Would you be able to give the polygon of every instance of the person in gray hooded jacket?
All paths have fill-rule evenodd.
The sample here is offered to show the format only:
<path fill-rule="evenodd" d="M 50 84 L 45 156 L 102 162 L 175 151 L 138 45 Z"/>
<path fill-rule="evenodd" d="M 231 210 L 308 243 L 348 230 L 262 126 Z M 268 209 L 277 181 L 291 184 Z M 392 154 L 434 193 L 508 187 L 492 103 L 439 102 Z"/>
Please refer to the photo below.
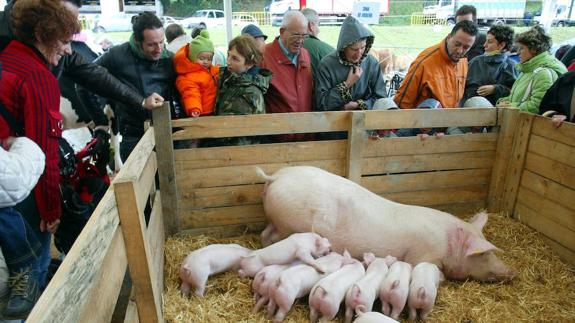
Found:
<path fill-rule="evenodd" d="M 359 110 L 371 110 L 375 101 L 386 96 L 383 76 L 377 60 L 368 53 L 374 41 L 374 35 L 355 18 L 348 15 L 341 27 L 336 51 L 324 57 L 320 63 L 315 93 L 316 109 L 320 111 Z"/>

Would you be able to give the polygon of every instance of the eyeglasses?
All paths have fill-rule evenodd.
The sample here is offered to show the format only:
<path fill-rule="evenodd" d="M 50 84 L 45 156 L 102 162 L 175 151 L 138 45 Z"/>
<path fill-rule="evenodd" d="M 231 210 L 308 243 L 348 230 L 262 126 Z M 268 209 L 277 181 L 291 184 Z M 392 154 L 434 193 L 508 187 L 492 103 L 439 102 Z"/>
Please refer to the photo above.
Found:
<path fill-rule="evenodd" d="M 290 38 L 292 40 L 305 40 L 309 38 L 309 34 L 305 33 L 306 34 L 299 34 L 295 33 L 297 34 L 292 34 L 287 38 Z"/>

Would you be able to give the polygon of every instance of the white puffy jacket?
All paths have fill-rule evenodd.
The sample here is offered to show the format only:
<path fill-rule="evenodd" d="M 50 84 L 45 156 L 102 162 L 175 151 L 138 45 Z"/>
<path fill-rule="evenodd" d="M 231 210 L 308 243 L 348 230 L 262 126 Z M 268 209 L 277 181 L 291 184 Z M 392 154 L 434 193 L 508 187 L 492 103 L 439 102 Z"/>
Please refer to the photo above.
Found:
<path fill-rule="evenodd" d="M 0 146 L 0 208 L 14 206 L 26 198 L 35 186 L 41 174 L 43 173 L 45 165 L 45 155 L 35 143 L 26 137 L 17 137 L 13 142 L 8 152 Z"/>

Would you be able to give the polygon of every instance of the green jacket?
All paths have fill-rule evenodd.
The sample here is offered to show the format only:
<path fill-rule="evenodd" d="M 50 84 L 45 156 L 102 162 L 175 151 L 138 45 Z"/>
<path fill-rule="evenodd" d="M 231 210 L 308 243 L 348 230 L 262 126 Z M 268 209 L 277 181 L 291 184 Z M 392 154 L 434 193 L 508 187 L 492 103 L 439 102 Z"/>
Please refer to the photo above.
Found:
<path fill-rule="evenodd" d="M 265 113 L 264 95 L 268 90 L 271 79 L 271 74 L 270 70 L 254 67 L 246 72 L 239 75 L 235 73 L 231 73 L 227 67 L 220 70 L 220 83 L 216 100 L 215 115 L 241 115 Z"/>
<path fill-rule="evenodd" d="M 242 74 L 231 73 L 227 67 L 220 70 L 220 80 L 215 108 L 215 115 L 236 115 L 263 114 L 266 110 L 264 99 L 264 95 L 268 90 L 272 75 L 271 71 L 258 67 L 254 67 Z M 256 144 L 260 142 L 261 137 L 235 137 L 231 138 L 212 139 L 207 146 L 234 145 L 243 145 Z"/>
<path fill-rule="evenodd" d="M 306 39 L 303 46 L 307 49 L 310 55 L 311 60 L 312 72 L 314 81 L 317 82 L 317 76 L 319 69 L 320 62 L 322 58 L 335 51 L 335 49 L 330 45 L 322 41 L 314 36 L 310 35 L 308 39 Z"/>
<path fill-rule="evenodd" d="M 559 76 L 567 72 L 565 66 L 553 56 L 546 51 L 532 58 L 524 63 L 516 65 L 516 69 L 521 73 L 515 82 L 512 88 L 509 96 L 501 98 L 498 103 L 505 101 L 509 102 L 512 106 L 517 107 L 522 111 L 538 114 L 540 103 L 547 90 L 549 89 Z"/>

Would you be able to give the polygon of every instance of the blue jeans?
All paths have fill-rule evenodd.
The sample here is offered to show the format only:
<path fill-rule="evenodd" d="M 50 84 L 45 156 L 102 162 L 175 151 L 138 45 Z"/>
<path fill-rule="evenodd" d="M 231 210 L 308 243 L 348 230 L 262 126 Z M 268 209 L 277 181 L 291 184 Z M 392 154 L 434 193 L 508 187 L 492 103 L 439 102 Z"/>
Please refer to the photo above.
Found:
<path fill-rule="evenodd" d="M 26 199 L 15 207 L 27 221 L 31 227 L 32 231 L 35 235 L 41 246 L 37 263 L 37 270 L 39 285 L 42 291 L 46 286 L 46 280 L 51 257 L 50 251 L 51 233 L 47 232 L 40 232 L 40 219 L 41 219 L 33 194 L 30 194 Z"/>
<path fill-rule="evenodd" d="M 30 225 L 22 216 L 22 215 L 12 207 L 0 208 L 0 247 L 3 252 L 8 269 L 12 273 L 18 272 L 31 267 L 36 267 L 40 255 L 41 243 Z"/>

